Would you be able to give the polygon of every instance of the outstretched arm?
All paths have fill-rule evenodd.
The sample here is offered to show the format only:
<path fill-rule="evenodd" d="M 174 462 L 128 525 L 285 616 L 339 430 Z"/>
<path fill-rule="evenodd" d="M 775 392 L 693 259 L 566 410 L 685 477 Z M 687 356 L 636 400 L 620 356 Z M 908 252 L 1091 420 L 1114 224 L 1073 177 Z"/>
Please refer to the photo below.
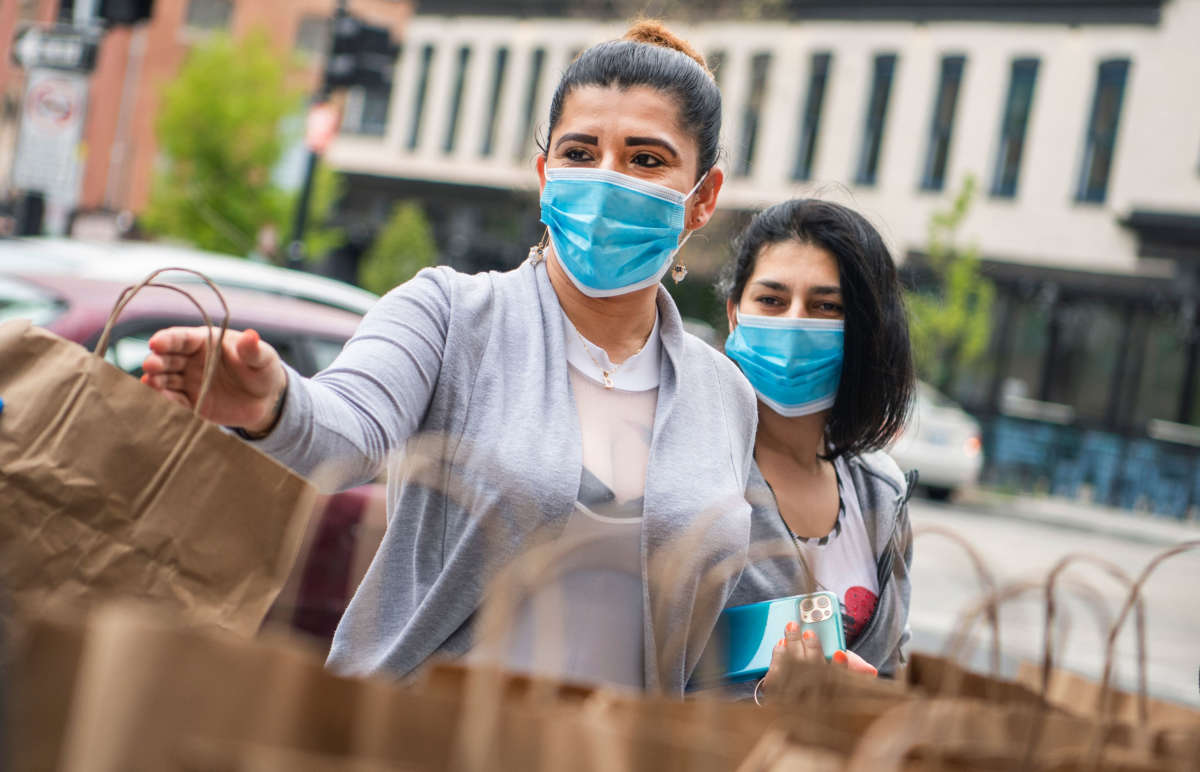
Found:
<path fill-rule="evenodd" d="M 364 318 L 353 338 L 329 368 L 309 380 L 284 365 L 276 353 L 252 331 L 227 334 L 221 366 L 201 413 L 224 425 L 243 428 L 252 435 L 270 429 L 257 445 L 304 476 L 315 476 L 324 487 L 345 488 L 376 477 L 390 453 L 399 449 L 416 430 L 427 408 L 440 372 L 450 311 L 449 275 L 445 271 L 425 270 L 384 297 Z M 144 363 L 148 383 L 174 400 L 191 406 L 198 396 L 200 375 L 209 345 L 206 328 L 173 328 L 157 333 L 150 341 L 152 353 Z"/>

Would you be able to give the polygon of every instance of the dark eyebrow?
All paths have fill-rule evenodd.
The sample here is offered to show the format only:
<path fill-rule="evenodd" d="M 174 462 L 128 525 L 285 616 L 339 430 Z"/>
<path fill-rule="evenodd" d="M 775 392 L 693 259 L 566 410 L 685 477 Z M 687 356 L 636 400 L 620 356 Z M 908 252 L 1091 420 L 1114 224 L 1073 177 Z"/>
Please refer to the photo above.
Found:
<path fill-rule="evenodd" d="M 598 145 L 598 137 L 594 135 L 588 135 L 580 133 L 569 133 L 562 136 L 554 145 L 555 150 L 565 142 L 577 142 L 590 145 Z"/>
<path fill-rule="evenodd" d="M 647 145 L 661 147 L 665 149 L 678 159 L 679 154 L 675 148 L 669 143 L 659 138 L 649 137 L 630 136 L 625 138 L 625 143 L 626 147 Z"/>
<path fill-rule="evenodd" d="M 784 284 L 770 279 L 757 279 L 752 283 L 756 285 L 761 285 L 769 289 L 781 292 L 789 292 L 791 288 Z M 833 285 L 822 285 L 810 288 L 810 293 L 814 295 L 828 296 L 841 294 L 840 287 Z"/>

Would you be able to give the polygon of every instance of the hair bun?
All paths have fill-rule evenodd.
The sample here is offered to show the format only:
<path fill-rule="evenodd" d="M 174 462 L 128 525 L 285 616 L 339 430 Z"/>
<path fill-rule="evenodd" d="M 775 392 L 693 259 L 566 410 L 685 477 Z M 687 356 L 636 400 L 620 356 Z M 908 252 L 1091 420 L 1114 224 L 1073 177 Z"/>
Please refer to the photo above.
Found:
<path fill-rule="evenodd" d="M 682 39 L 671 33 L 662 22 L 650 19 L 643 19 L 634 23 L 624 35 L 622 39 L 668 48 L 681 52 L 697 63 L 709 76 L 713 76 L 703 56 Z"/>

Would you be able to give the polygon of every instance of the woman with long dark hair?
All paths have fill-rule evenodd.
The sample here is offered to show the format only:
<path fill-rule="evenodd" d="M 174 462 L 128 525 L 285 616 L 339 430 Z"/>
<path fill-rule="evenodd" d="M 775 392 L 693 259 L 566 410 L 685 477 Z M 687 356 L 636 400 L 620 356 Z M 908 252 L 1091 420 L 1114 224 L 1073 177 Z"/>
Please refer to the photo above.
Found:
<path fill-rule="evenodd" d="M 914 373 L 905 308 L 893 258 L 876 229 L 859 213 L 833 202 L 798 198 L 772 206 L 756 216 L 737 240 L 735 259 L 725 268 L 720 287 L 726 298 L 730 334 L 724 349 L 747 377 L 758 396 L 759 423 L 755 440 L 755 459 L 747 495 L 752 505 L 752 545 L 793 544 L 796 552 L 749 562 L 728 604 L 733 606 L 793 595 L 811 579 L 839 597 L 847 649 L 833 654 L 835 662 L 861 671 L 891 675 L 904 660 L 910 592 L 911 532 L 906 505 L 912 484 L 883 450 L 896 436 L 908 416 L 914 388 Z M 775 653 L 817 658 L 821 655 L 819 642 L 792 624 Z"/>

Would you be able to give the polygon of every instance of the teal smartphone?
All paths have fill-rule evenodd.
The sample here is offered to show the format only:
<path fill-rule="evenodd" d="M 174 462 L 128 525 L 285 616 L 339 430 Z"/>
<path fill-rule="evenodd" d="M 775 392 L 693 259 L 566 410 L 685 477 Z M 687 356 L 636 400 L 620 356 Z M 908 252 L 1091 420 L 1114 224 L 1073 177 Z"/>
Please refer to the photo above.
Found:
<path fill-rule="evenodd" d="M 811 630 L 816 633 L 826 660 L 831 659 L 835 652 L 846 647 L 839 601 L 834 593 L 827 591 L 818 592 L 729 608 L 720 615 L 715 634 L 721 638 L 717 650 L 725 656 L 723 680 L 727 683 L 736 683 L 758 679 L 765 675 L 770 664 L 774 647 L 779 640 L 785 636 L 785 626 L 795 620 L 803 630 Z"/>

